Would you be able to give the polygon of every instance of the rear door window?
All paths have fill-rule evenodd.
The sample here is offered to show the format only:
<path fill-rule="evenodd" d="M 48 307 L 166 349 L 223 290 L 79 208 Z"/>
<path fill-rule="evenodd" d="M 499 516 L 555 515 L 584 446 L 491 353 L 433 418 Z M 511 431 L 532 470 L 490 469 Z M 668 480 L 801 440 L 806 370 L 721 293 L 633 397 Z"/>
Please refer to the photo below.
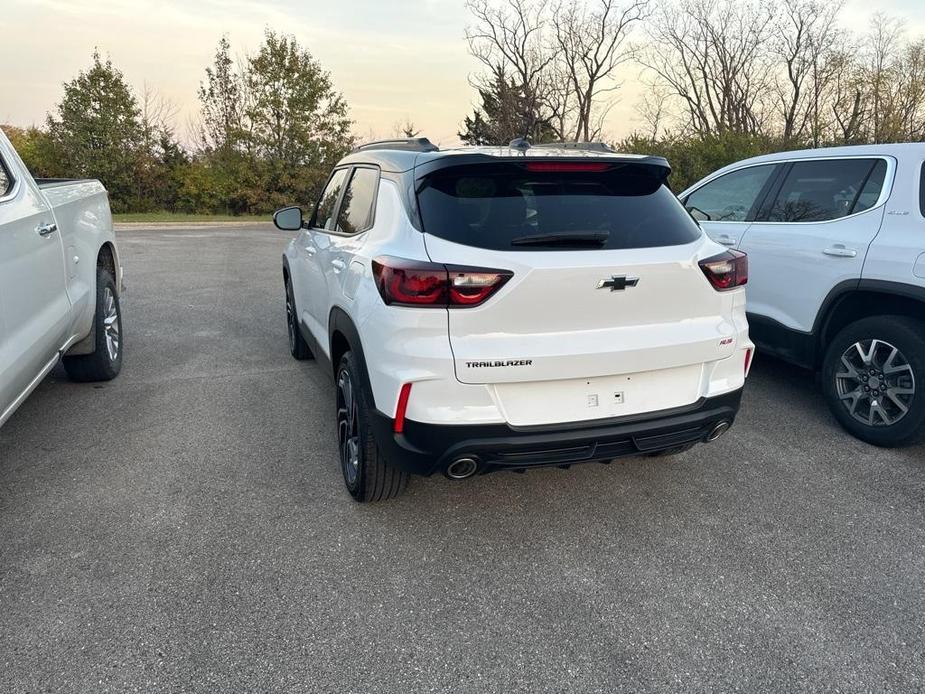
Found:
<path fill-rule="evenodd" d="M 340 206 L 336 229 L 339 233 L 354 234 L 367 230 L 372 226 L 375 197 L 378 185 L 378 170 L 371 168 L 355 168 Z"/>
<path fill-rule="evenodd" d="M 453 242 L 491 250 L 524 251 L 626 249 L 688 244 L 701 236 L 700 230 L 662 180 L 642 167 L 622 164 L 600 164 L 604 171 L 560 171 L 552 161 L 526 164 L 470 164 L 441 169 L 431 174 L 418 187 L 418 200 L 424 231 Z"/>
<path fill-rule="evenodd" d="M 310 227 L 318 229 L 333 230 L 336 222 L 335 211 L 340 193 L 350 169 L 338 169 L 332 174 L 321 195 L 317 204 L 310 223 Z"/>
<path fill-rule="evenodd" d="M 693 214 L 700 212 L 709 221 L 723 221 L 738 222 L 745 221 L 756 202 L 759 195 L 775 169 L 774 164 L 749 167 L 728 173 L 706 184 L 689 195 L 684 203 Z"/>
<path fill-rule="evenodd" d="M 768 212 L 768 222 L 816 222 L 836 219 L 871 208 L 879 198 L 886 174 L 886 163 L 881 159 L 833 159 L 795 162 L 787 174 Z"/>

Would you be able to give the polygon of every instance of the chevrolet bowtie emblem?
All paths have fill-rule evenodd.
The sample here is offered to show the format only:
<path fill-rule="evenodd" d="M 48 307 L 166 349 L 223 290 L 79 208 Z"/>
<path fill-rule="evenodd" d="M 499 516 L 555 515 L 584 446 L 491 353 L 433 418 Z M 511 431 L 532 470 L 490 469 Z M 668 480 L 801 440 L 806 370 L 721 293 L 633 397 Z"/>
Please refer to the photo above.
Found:
<path fill-rule="evenodd" d="M 609 279 L 603 279 L 598 282 L 597 289 L 610 288 L 611 292 L 616 291 L 622 291 L 629 287 L 636 287 L 640 279 L 637 277 L 628 277 L 625 275 L 614 275 Z"/>

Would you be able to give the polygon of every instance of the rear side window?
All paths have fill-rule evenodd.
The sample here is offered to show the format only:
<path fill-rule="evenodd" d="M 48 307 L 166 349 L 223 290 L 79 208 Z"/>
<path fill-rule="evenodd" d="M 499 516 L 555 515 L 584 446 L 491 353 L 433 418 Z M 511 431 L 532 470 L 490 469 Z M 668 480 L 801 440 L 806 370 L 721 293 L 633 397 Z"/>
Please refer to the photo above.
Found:
<path fill-rule="evenodd" d="M 355 168 L 343 198 L 338 216 L 336 231 L 348 234 L 360 233 L 372 227 L 374 203 L 378 184 L 378 170 L 370 168 Z"/>
<path fill-rule="evenodd" d="M 691 242 L 700 237 L 701 232 L 674 195 L 656 176 L 639 166 L 596 164 L 607 168 L 602 171 L 557 171 L 555 163 L 485 164 L 457 166 L 436 171 L 419 184 L 418 200 L 424 231 L 453 242 L 486 249 L 525 251 L 624 249 L 677 245 Z M 532 165 L 544 170 L 528 170 Z"/>
<path fill-rule="evenodd" d="M 791 167 L 768 213 L 768 222 L 816 222 L 837 219 L 872 207 L 880 196 L 886 172 L 886 165 L 883 160 L 865 159 L 799 161 Z"/>
<path fill-rule="evenodd" d="M 334 172 L 325 187 L 317 204 L 309 226 L 313 228 L 329 230 L 333 230 L 335 226 L 334 214 L 340 192 L 348 175 L 349 169 L 339 169 Z"/>
<path fill-rule="evenodd" d="M 711 181 L 689 195 L 684 205 L 694 214 L 700 213 L 711 221 L 744 221 L 755 203 L 760 193 L 775 169 L 775 164 L 750 167 L 731 172 Z"/>
<path fill-rule="evenodd" d="M 13 180 L 9 174 L 4 161 L 0 157 L 0 198 L 8 194 L 12 188 Z"/>

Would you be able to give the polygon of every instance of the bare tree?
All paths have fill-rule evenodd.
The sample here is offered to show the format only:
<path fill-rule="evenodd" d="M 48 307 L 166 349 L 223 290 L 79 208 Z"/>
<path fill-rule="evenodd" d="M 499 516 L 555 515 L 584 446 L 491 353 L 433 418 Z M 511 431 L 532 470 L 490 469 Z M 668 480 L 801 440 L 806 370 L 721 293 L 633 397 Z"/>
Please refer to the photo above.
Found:
<path fill-rule="evenodd" d="M 402 121 L 396 122 L 393 126 L 393 136 L 397 138 L 414 138 L 419 136 L 420 131 L 412 121 L 407 117 Z"/>
<path fill-rule="evenodd" d="M 649 0 L 633 0 L 622 6 L 613 0 L 597 0 L 591 8 L 581 0 L 568 0 L 558 5 L 554 14 L 553 23 L 561 67 L 561 71 L 575 104 L 575 121 L 573 125 L 573 139 L 588 141 L 597 129 L 592 123 L 596 106 L 606 112 L 613 103 L 601 103 L 602 95 L 615 91 L 620 85 L 613 78 L 618 67 L 632 58 L 632 52 L 627 49 L 627 41 L 634 24 L 640 22 L 648 14 Z"/>
<path fill-rule="evenodd" d="M 834 47 L 840 35 L 836 22 L 844 4 L 844 0 L 824 4 L 818 0 L 784 0 L 774 53 L 783 61 L 783 74 L 775 86 L 783 137 L 788 140 L 799 138 L 810 128 L 816 138 L 818 134 L 819 108 L 818 100 L 826 89 L 832 76 L 830 72 L 823 69 L 823 63 Z"/>
<path fill-rule="evenodd" d="M 557 58 L 557 52 L 544 43 L 544 32 L 543 5 L 536 0 L 504 0 L 500 5 L 487 0 L 467 0 L 466 6 L 475 22 L 466 28 L 466 36 L 471 54 L 487 68 L 487 72 L 474 78 L 473 86 L 480 89 L 489 89 L 499 78 L 505 80 L 511 75 L 522 94 L 525 109 L 524 135 L 535 136 L 551 118 L 546 99 L 548 86 L 546 81 L 548 69 Z"/>
<path fill-rule="evenodd" d="M 649 29 L 651 47 L 641 58 L 642 63 L 652 71 L 682 105 L 687 117 L 687 126 L 700 135 L 730 132 L 755 133 L 762 131 L 768 118 L 766 106 L 773 70 L 768 48 L 774 29 L 775 12 L 773 4 L 752 0 L 681 0 L 677 3 L 661 0 Z"/>

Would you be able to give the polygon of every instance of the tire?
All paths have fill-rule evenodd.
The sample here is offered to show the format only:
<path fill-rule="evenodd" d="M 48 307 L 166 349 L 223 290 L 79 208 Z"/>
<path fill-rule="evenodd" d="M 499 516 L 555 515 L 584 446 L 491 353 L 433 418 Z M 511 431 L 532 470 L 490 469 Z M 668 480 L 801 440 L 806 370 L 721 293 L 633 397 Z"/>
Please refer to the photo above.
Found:
<path fill-rule="evenodd" d="M 339 456 L 345 484 L 353 499 L 359 502 L 377 502 L 397 497 L 406 489 L 409 474 L 388 464 L 376 443 L 370 422 L 371 408 L 360 370 L 352 352 L 347 352 L 342 358 L 338 367 L 336 382 L 336 420 Z"/>
<path fill-rule="evenodd" d="M 286 306 L 287 328 L 290 353 L 297 360 L 306 360 L 315 358 L 313 354 L 302 334 L 298 322 L 298 316 L 291 281 L 287 276 L 285 285 L 286 299 Z"/>
<path fill-rule="evenodd" d="M 901 316 L 879 316 L 860 320 L 847 326 L 837 334 L 828 347 L 823 360 L 822 377 L 824 393 L 831 411 L 842 427 L 857 438 L 879 447 L 896 447 L 912 445 L 925 441 L 925 322 Z"/>
<path fill-rule="evenodd" d="M 95 346 L 93 353 L 85 355 L 64 356 L 62 361 L 66 372 L 73 381 L 82 382 L 92 382 L 113 380 L 120 372 L 122 366 L 124 345 L 122 325 L 121 307 L 113 279 L 107 270 L 98 266 L 96 281 L 96 304 L 93 327 Z"/>

